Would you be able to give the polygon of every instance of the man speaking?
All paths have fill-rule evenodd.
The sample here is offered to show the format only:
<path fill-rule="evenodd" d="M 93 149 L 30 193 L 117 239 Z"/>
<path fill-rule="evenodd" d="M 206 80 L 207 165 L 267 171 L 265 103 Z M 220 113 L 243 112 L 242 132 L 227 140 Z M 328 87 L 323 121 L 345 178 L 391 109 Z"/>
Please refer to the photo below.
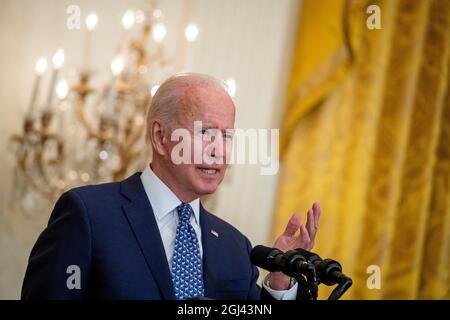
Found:
<path fill-rule="evenodd" d="M 260 299 L 261 295 L 278 299 L 294 299 L 299 285 L 281 273 L 270 273 L 263 281 L 263 290 L 257 285 L 258 271 L 250 262 L 249 254 L 251 246 L 247 238 L 232 226 L 205 210 L 199 200 L 200 196 L 214 193 L 224 177 L 231 149 L 229 132 L 234 128 L 235 112 L 234 104 L 222 83 L 209 76 L 197 74 L 178 74 L 163 83 L 153 98 L 147 118 L 147 139 L 152 149 L 152 162 L 142 173 L 136 173 L 124 181 L 76 188 L 64 193 L 56 203 L 48 224 L 32 249 L 22 289 L 22 299 L 185 299 L 199 297 L 218 299 Z M 307 211 L 307 224 L 301 224 L 299 214 L 293 214 L 284 232 L 273 245 L 283 251 L 301 247 L 310 251 L 314 243 L 320 212 L 319 206 L 315 204 Z M 200 153 L 201 158 L 214 161 L 179 163 L 173 159 L 173 151 L 179 142 L 171 138 L 175 129 L 183 129 L 190 133 L 192 146 L 200 141 L 200 148 L 193 148 L 192 159 Z M 203 137 L 211 130 L 218 132 L 215 138 L 223 139 L 223 149 L 210 148 L 212 141 Z M 198 132 L 194 129 L 194 121 L 201 121 L 203 129 Z"/>

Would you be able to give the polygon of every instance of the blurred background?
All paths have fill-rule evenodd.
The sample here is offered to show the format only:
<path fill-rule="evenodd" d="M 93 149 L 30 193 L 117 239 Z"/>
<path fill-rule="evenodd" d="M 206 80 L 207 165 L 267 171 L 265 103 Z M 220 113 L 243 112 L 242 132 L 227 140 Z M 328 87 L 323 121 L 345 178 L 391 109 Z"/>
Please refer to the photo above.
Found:
<path fill-rule="evenodd" d="M 294 212 L 304 213 L 317 200 L 323 208 L 314 252 L 340 261 L 345 273 L 353 278 L 353 286 L 343 297 L 347 299 L 450 299 L 450 96 L 449 85 L 450 53 L 450 1 L 446 0 L 244 0 L 89 0 L 0 0 L 0 99 L 3 109 L 0 119 L 0 175 L 3 179 L 0 190 L 0 299 L 18 299 L 30 249 L 47 222 L 55 200 L 61 192 L 74 186 L 122 179 L 146 166 L 150 155 L 144 141 L 146 109 L 160 82 L 175 72 L 190 71 L 210 74 L 226 82 L 237 107 L 236 128 L 280 129 L 280 169 L 277 175 L 263 176 L 258 165 L 232 165 L 217 193 L 204 199 L 206 208 L 234 225 L 250 238 L 253 244 L 271 245 Z M 320 298 L 327 298 L 331 288 L 320 287 Z"/>

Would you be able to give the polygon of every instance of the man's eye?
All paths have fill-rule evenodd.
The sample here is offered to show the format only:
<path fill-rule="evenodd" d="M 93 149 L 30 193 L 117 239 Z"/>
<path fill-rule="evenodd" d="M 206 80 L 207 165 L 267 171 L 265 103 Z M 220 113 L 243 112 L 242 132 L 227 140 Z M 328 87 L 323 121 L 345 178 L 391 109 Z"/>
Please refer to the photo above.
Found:
<path fill-rule="evenodd" d="M 207 130 L 198 130 L 200 131 L 196 131 L 196 135 L 201 136 L 205 135 L 206 131 Z"/>
<path fill-rule="evenodd" d="M 212 135 L 213 137 L 213 133 L 212 131 L 207 129 L 204 129 L 200 131 L 200 136 L 204 139 L 210 139 Z"/>

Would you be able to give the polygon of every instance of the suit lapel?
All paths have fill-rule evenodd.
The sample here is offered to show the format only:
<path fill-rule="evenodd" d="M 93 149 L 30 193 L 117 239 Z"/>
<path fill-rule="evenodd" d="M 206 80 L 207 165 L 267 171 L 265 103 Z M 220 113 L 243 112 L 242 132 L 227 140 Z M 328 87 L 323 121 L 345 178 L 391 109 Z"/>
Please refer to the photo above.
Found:
<path fill-rule="evenodd" d="M 141 249 L 153 276 L 158 285 L 164 299 L 175 299 L 174 288 L 173 290 L 172 279 L 161 237 L 150 203 L 141 182 L 139 173 L 135 174 L 121 183 L 121 191 L 131 202 L 123 206 L 124 211 Z"/>
<path fill-rule="evenodd" d="M 219 278 L 221 265 L 218 255 L 221 252 L 220 247 L 221 240 L 220 231 L 211 218 L 209 213 L 206 211 L 200 203 L 200 223 L 202 231 L 203 262 L 203 276 L 205 292 L 205 297 L 214 298 L 215 289 L 217 288 L 217 281 Z"/>

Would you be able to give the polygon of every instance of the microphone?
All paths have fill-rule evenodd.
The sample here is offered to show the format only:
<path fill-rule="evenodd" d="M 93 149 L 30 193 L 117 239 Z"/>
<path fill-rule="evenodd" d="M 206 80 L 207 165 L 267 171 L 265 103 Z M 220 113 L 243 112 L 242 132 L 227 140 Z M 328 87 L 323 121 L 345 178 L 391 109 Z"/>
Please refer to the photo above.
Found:
<path fill-rule="evenodd" d="M 313 299 L 317 299 L 318 283 L 316 275 L 316 271 L 313 265 L 307 261 L 305 257 L 297 250 L 291 250 L 285 253 L 276 248 L 272 248 L 260 245 L 253 247 L 250 253 L 250 261 L 255 265 L 271 272 L 278 272 L 280 271 L 289 276 L 299 279 L 303 279 L 302 275 L 306 276 L 307 280 Z"/>
<path fill-rule="evenodd" d="M 328 300 L 337 300 L 352 284 L 352 279 L 346 276 L 342 271 L 342 267 L 337 261 L 330 259 L 322 259 L 319 255 L 305 250 L 299 247 L 296 251 L 298 251 L 309 262 L 314 265 L 318 276 L 319 282 L 323 283 L 328 286 L 339 284 L 333 291 Z"/>
<path fill-rule="evenodd" d="M 280 271 L 286 274 L 291 276 L 295 276 L 295 274 L 302 274 L 309 270 L 308 264 L 305 257 L 302 256 L 298 251 L 294 250 L 289 251 L 288 253 L 284 253 L 280 250 L 276 248 L 272 248 L 260 245 L 253 247 L 250 253 L 250 259 L 253 264 L 268 271 L 273 272 L 278 272 Z"/>

